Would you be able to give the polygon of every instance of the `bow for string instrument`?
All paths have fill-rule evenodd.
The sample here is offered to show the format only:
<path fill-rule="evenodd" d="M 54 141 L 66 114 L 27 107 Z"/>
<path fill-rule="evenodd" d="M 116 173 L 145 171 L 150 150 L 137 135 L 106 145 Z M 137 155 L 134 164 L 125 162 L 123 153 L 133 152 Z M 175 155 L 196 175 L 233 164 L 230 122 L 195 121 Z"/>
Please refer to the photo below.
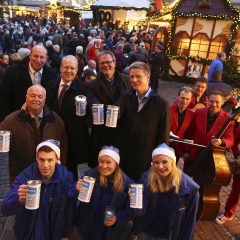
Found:
<path fill-rule="evenodd" d="M 213 147 L 210 142 L 207 147 L 202 150 L 198 155 L 192 166 L 187 174 L 193 178 L 202 188 L 202 199 L 200 199 L 198 217 L 202 220 L 214 220 L 218 214 L 220 206 L 219 195 L 220 190 L 222 186 L 227 186 L 231 179 L 231 174 L 230 170 L 225 154 L 225 148 L 221 147 Z M 215 138 L 221 138 L 231 122 L 239 118 L 240 111 L 240 107 L 239 107 L 233 111 L 230 117 L 226 120 L 221 128 L 215 136 Z"/>

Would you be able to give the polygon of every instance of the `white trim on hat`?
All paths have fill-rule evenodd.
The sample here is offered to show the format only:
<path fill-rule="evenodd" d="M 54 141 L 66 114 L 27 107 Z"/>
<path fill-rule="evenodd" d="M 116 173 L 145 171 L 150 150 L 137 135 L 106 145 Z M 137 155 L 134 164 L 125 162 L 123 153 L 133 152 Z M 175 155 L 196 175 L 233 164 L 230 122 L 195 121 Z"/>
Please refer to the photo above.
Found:
<path fill-rule="evenodd" d="M 113 159 L 118 165 L 120 162 L 120 158 L 119 154 L 114 151 L 110 149 L 104 149 L 100 151 L 98 157 L 98 159 L 102 156 L 106 155 L 112 158 L 113 158 Z"/>
<path fill-rule="evenodd" d="M 36 151 L 37 153 L 42 146 L 46 146 L 50 147 L 56 154 L 59 161 L 60 157 L 60 148 L 54 144 L 48 141 L 44 141 L 39 144 L 38 145 L 36 148 Z"/>
<path fill-rule="evenodd" d="M 176 164 L 176 157 L 174 153 L 174 152 L 169 149 L 161 147 L 159 147 L 155 149 L 154 150 L 152 154 L 152 158 L 157 155 L 164 155 L 170 157 Z"/>

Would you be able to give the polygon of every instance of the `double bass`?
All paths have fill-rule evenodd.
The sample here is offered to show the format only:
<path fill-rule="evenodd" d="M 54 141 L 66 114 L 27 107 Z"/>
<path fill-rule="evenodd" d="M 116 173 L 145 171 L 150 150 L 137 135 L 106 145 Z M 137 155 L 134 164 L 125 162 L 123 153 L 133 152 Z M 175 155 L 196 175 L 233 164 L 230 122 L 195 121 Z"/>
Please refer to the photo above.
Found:
<path fill-rule="evenodd" d="M 209 220 L 211 221 L 215 219 L 219 211 L 220 205 L 219 196 L 220 190 L 222 186 L 226 186 L 230 183 L 231 177 L 231 173 L 226 157 L 225 152 L 225 148 L 221 147 L 214 147 L 210 144 L 200 152 L 197 157 L 189 171 L 188 174 L 190 176 L 199 184 L 201 188 L 200 190 L 202 198 L 199 203 L 198 219 L 203 220 Z M 240 117 L 240 106 L 234 110 L 229 118 L 225 122 L 221 128 L 215 136 L 215 138 L 221 138 L 231 121 L 236 120 Z"/>

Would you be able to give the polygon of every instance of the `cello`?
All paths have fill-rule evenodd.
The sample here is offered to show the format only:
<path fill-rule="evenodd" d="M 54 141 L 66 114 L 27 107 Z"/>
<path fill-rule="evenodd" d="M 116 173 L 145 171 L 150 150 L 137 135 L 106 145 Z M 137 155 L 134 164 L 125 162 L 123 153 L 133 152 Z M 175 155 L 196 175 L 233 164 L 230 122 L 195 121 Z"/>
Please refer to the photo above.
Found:
<path fill-rule="evenodd" d="M 225 154 L 225 148 L 221 147 L 213 147 L 210 143 L 205 149 L 200 152 L 197 157 L 192 166 L 187 174 L 192 177 L 200 186 L 202 199 L 200 199 L 199 206 L 198 215 L 198 219 L 203 220 L 214 220 L 218 214 L 220 206 L 219 195 L 220 190 L 222 186 L 227 186 L 231 179 L 231 173 Z M 221 128 L 215 136 L 215 138 L 221 138 L 225 131 L 228 127 L 231 121 L 238 119 L 240 116 L 240 106 L 234 110 L 229 118 L 225 122 Z"/>

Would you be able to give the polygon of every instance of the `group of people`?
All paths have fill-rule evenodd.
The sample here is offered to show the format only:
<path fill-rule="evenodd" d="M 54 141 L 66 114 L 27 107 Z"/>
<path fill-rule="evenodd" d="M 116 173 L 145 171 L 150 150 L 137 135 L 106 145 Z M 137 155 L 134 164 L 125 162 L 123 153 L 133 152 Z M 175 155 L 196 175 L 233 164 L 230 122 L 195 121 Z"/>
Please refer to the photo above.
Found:
<path fill-rule="evenodd" d="M 11 189 L 2 203 L 1 210 L 4 215 L 16 215 L 15 234 L 17 239 L 60 239 L 68 240 L 76 226 L 82 240 L 124 239 L 149 240 L 172 239 L 193 239 L 195 222 L 200 211 L 198 207 L 202 200 L 202 191 L 205 183 L 199 180 L 199 173 L 204 174 L 209 162 L 196 171 L 194 165 L 200 150 L 199 147 L 172 141 L 170 137 L 170 132 L 182 139 L 193 139 L 195 144 L 219 146 L 233 149 L 234 156 L 239 160 L 239 124 L 232 121 L 221 136 L 217 135 L 229 115 L 222 109 L 225 99 L 223 92 L 214 89 L 207 91 L 209 81 L 203 78 L 197 79 L 194 89 L 185 86 L 179 90 L 178 97 L 171 106 L 158 95 L 158 77 L 162 67 L 154 64 L 153 60 L 162 61 L 161 51 L 163 46 L 158 45 L 152 57 L 152 72 L 145 59 L 145 53 L 140 54 L 143 44 L 139 43 L 137 54 L 130 52 L 137 38 L 133 36 L 126 45 L 119 35 L 117 50 L 123 47 L 129 50 L 127 71 L 119 72 L 121 59 L 120 54 L 111 48 L 111 33 L 105 45 L 100 38 L 96 38 L 92 47 L 82 46 L 74 48 L 74 55 L 69 55 L 69 49 L 61 47 L 59 52 L 66 52 L 60 62 L 58 72 L 47 64 L 47 57 L 49 53 L 49 40 L 31 47 L 29 56 L 7 68 L 0 83 L 0 129 L 11 131 L 9 158 L 9 170 Z M 108 105 L 114 105 L 119 107 L 117 127 L 113 128 L 105 125 L 95 125 L 92 118 L 92 104 L 104 104 L 104 114 Z M 233 177 L 233 188 L 226 206 L 225 214 L 215 219 L 220 224 L 232 218 L 240 196 L 239 175 Z M 28 180 L 41 180 L 40 207 L 36 210 L 27 210 L 24 205 L 27 197 L 27 184 Z M 82 188 L 83 180 L 78 178 L 80 168 L 92 167 L 83 175 L 96 179 L 89 204 L 77 200 L 78 193 Z M 130 209 L 130 203 L 134 197 L 129 190 L 129 185 L 134 183 L 143 184 L 143 192 L 142 209 Z M 87 107 L 85 116 L 76 116 L 75 96 L 84 95 L 87 100 Z M 85 71 L 79 71 L 83 50 L 88 61 Z M 94 72 L 95 79 L 82 80 L 82 74 L 87 70 Z M 116 210 L 111 218 L 104 219 L 105 211 L 108 205 Z M 176 167 L 180 157 L 184 159 L 183 172 Z M 108 51 L 103 47 L 108 43 Z M 200 176 L 201 180 L 207 176 Z"/>

